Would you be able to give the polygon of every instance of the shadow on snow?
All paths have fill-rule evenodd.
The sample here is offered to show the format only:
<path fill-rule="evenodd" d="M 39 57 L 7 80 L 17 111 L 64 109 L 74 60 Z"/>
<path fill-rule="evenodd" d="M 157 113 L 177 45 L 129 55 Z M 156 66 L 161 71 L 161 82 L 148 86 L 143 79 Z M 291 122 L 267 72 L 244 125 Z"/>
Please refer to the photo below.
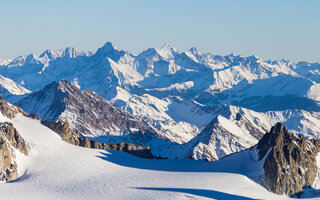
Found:
<path fill-rule="evenodd" d="M 145 190 L 161 191 L 170 192 L 178 192 L 185 193 L 193 195 L 195 195 L 203 197 L 210 198 L 218 200 L 227 200 L 225 199 L 232 200 L 255 200 L 255 199 L 247 197 L 231 194 L 226 193 L 213 190 L 195 189 L 177 188 L 154 188 L 142 187 L 138 187 L 134 189 Z"/>

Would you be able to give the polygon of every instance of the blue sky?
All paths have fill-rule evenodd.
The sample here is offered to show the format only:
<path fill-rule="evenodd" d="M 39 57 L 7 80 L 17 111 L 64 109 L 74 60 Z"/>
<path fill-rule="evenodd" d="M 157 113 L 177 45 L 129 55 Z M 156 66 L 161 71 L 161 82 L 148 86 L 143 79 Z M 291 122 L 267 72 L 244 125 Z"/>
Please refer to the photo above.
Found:
<path fill-rule="evenodd" d="M 218 1 L 212 0 L 163 0 L 159 1 L 147 0 L 92 0 L 88 1 L 74 0 L 56 0 L 52 1 L 40 0 L 0 0 L 0 57 L 13 58 L 17 56 L 32 53 L 38 54 L 47 49 L 59 49 L 71 46 L 83 50 L 95 50 L 109 40 L 121 49 L 127 50 L 133 53 L 139 52 L 149 47 L 160 47 L 165 43 L 170 43 L 180 51 L 184 51 L 195 45 L 200 51 L 223 55 L 233 53 L 245 56 L 256 55 L 265 59 L 288 59 L 295 62 L 301 60 L 315 61 L 320 62 L 320 1 L 314 0 L 279 0 L 275 1 L 269 0 L 223 0 Z"/>

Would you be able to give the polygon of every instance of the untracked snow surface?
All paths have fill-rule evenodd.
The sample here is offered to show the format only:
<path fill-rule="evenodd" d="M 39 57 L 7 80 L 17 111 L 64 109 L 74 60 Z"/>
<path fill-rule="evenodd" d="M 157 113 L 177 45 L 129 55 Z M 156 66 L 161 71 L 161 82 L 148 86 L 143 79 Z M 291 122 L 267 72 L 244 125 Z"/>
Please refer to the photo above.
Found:
<path fill-rule="evenodd" d="M 241 200 L 262 199 L 287 199 L 287 197 L 279 196 L 269 192 L 265 188 L 254 182 L 242 174 L 250 175 L 259 169 L 250 168 L 252 162 L 256 162 L 252 151 L 246 151 L 216 162 L 211 162 L 188 160 L 150 160 L 135 157 L 124 152 L 97 150 L 80 147 L 63 142 L 59 136 L 35 120 L 19 115 L 13 121 L 0 116 L 1 122 L 10 121 L 14 125 L 30 147 L 30 153 L 29 158 L 18 156 L 19 174 L 20 178 L 15 181 L 7 183 L 2 183 L 0 189 L 1 199 L 81 199 L 208 199 L 237 199 Z M 240 162 L 249 159 L 246 163 Z"/>

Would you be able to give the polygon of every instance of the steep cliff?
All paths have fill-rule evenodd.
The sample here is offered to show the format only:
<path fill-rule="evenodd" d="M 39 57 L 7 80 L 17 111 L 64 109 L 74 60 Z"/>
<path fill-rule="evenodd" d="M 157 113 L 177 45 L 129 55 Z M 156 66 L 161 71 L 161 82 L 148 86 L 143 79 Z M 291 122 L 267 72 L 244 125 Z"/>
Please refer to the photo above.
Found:
<path fill-rule="evenodd" d="M 307 186 L 312 186 L 318 173 L 318 169 L 316 161 L 316 157 L 319 150 L 319 141 L 315 139 L 309 140 L 301 136 L 297 136 L 287 130 L 285 126 L 278 122 L 274 127 L 271 128 L 270 132 L 266 133 L 256 146 L 259 151 L 259 159 L 262 160 L 266 155 L 265 161 L 263 166 L 265 175 L 265 183 L 271 191 L 278 194 L 293 195 L 303 191 L 303 188 Z"/>

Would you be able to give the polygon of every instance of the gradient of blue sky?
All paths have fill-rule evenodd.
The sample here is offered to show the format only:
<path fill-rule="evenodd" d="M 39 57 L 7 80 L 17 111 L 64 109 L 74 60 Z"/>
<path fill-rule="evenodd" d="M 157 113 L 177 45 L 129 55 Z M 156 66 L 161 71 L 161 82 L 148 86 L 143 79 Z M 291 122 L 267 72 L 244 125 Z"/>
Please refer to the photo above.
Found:
<path fill-rule="evenodd" d="M 159 1 L 149 0 L 92 0 L 88 1 L 74 0 L 0 0 L 0 57 L 6 57 L 13 58 L 17 56 L 32 53 L 38 55 L 46 49 L 59 49 L 71 46 L 83 50 L 95 50 L 109 40 L 121 49 L 127 50 L 133 53 L 139 52 L 149 47 L 160 47 L 167 42 L 175 46 L 177 50 L 184 51 L 195 45 L 200 51 L 223 55 L 233 53 L 248 56 L 254 54 L 265 59 L 289 59 L 293 61 L 304 60 L 320 62 L 320 1 L 316 0 L 232 0 L 217 1 L 213 0 L 163 0 Z"/>

